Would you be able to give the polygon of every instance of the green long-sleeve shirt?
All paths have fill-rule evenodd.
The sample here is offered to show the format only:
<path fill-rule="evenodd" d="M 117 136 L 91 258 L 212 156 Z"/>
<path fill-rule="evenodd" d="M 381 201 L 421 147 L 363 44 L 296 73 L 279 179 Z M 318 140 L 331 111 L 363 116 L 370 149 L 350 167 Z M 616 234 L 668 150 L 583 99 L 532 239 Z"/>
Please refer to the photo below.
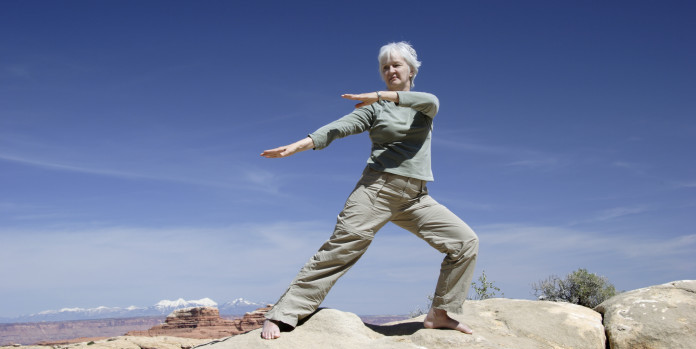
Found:
<path fill-rule="evenodd" d="M 399 103 L 384 101 L 356 109 L 351 113 L 320 128 L 310 135 L 317 150 L 327 147 L 333 140 L 369 130 L 369 136 L 372 142 L 371 155 L 367 162 L 370 167 L 376 170 L 428 181 L 433 181 L 431 166 L 431 136 L 433 117 L 437 114 L 439 103 L 437 97 L 432 94 L 422 92 L 398 91 Z"/>

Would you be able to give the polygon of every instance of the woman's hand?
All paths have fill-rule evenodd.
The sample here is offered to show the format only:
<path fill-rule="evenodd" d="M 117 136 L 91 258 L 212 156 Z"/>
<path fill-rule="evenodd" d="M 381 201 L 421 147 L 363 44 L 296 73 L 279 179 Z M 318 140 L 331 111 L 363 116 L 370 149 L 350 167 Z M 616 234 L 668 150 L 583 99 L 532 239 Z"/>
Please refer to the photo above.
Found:
<path fill-rule="evenodd" d="M 380 91 L 378 97 L 378 92 L 373 92 L 358 94 L 345 94 L 341 95 L 341 97 L 352 100 L 358 100 L 362 102 L 357 104 L 356 103 L 355 108 L 359 108 L 365 106 L 370 105 L 378 101 L 379 97 L 383 100 L 388 100 L 393 102 L 398 103 L 399 100 L 398 93 L 394 91 Z"/>
<path fill-rule="evenodd" d="M 369 92 L 371 93 L 353 94 L 344 94 L 340 97 L 352 100 L 358 100 L 362 102 L 357 104 L 356 103 L 355 108 L 358 108 L 369 105 L 378 101 L 378 97 L 377 92 Z"/>
<path fill-rule="evenodd" d="M 306 137 L 306 138 L 291 144 L 263 151 L 260 155 L 266 158 L 280 158 L 289 156 L 302 151 L 314 148 L 314 142 L 310 137 Z"/>

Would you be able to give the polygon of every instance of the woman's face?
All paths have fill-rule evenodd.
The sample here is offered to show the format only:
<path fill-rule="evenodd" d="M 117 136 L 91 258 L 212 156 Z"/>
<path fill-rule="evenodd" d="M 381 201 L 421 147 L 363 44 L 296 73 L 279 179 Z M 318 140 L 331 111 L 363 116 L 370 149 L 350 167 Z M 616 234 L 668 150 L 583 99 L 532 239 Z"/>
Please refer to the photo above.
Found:
<path fill-rule="evenodd" d="M 410 90 L 410 80 L 411 74 L 410 67 L 400 54 L 392 52 L 389 58 L 382 65 L 382 77 L 390 91 L 406 91 Z"/>

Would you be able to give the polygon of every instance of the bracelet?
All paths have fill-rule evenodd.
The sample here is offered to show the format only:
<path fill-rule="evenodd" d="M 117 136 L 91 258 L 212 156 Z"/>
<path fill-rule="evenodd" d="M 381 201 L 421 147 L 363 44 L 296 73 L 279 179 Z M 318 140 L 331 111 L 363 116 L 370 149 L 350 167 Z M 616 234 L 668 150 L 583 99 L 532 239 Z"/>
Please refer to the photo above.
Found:
<path fill-rule="evenodd" d="M 377 97 L 377 101 L 380 102 L 382 101 L 382 98 L 379 91 L 376 91 Z"/>

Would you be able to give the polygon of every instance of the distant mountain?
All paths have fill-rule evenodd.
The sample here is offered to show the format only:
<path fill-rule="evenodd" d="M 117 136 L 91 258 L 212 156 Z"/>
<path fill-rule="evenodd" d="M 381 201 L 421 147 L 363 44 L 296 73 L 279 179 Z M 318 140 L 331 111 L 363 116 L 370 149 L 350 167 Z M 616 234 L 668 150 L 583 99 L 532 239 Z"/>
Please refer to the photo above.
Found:
<path fill-rule="evenodd" d="M 156 316 L 165 316 L 178 309 L 193 307 L 217 307 L 221 315 L 240 315 L 266 305 L 266 304 L 254 302 L 239 298 L 218 307 L 217 303 L 211 299 L 207 298 L 196 300 L 185 300 L 181 298 L 173 301 L 169 300 L 163 300 L 152 306 L 146 307 L 129 306 L 125 308 L 100 306 L 95 308 L 65 308 L 58 310 L 49 310 L 40 312 L 36 314 L 26 315 L 13 318 L 0 318 L 0 323 L 34 322 L 55 321 L 84 320 L 94 319 L 115 318 L 147 317 Z"/>
<path fill-rule="evenodd" d="M 242 298 L 238 298 L 230 302 L 227 302 L 217 307 L 221 315 L 242 315 L 246 313 L 246 312 L 250 312 L 262 307 L 266 306 L 268 303 L 253 302 Z"/>

